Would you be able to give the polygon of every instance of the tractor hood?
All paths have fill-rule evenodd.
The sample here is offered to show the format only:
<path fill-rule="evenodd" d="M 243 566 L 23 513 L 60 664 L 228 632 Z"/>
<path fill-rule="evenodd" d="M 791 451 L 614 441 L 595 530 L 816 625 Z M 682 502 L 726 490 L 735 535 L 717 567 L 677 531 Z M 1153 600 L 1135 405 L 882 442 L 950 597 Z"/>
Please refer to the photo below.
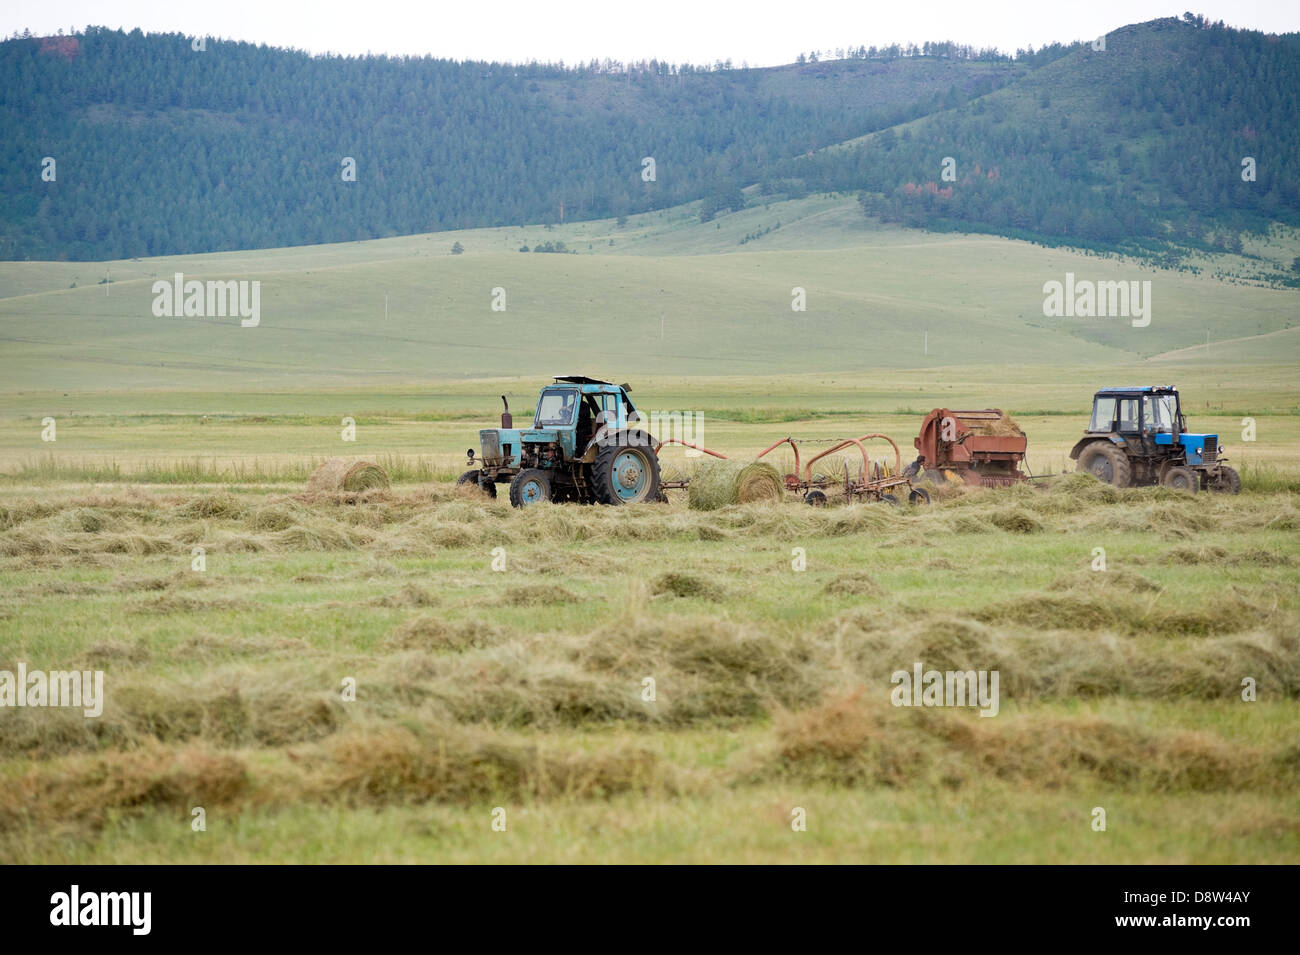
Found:
<path fill-rule="evenodd" d="M 559 435 L 557 431 L 545 429 L 512 429 L 497 428 L 480 430 L 480 439 L 481 457 L 485 465 L 492 467 L 519 467 L 522 444 L 527 443 L 551 443 L 559 441 Z"/>
<path fill-rule="evenodd" d="M 1185 433 L 1177 435 L 1164 432 L 1155 435 L 1155 444 L 1171 446 L 1177 443 L 1183 446 L 1187 465 L 1196 465 L 1214 462 L 1218 457 L 1219 436 L 1215 434 L 1197 434 Z"/>

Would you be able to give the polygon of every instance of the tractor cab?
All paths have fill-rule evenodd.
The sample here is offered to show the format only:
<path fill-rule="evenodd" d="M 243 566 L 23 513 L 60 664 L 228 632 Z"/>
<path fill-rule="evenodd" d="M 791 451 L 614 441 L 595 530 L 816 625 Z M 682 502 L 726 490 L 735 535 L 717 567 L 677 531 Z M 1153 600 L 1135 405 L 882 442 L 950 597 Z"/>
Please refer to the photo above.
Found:
<path fill-rule="evenodd" d="M 1215 489 L 1236 492 L 1240 485 L 1236 471 L 1224 466 L 1217 434 L 1189 433 L 1177 390 L 1172 386 L 1133 386 L 1099 389 L 1094 396 L 1091 419 L 1084 437 L 1073 448 L 1069 457 L 1078 461 L 1079 470 L 1088 471 L 1106 482 L 1121 486 L 1161 483 L 1182 490 Z"/>

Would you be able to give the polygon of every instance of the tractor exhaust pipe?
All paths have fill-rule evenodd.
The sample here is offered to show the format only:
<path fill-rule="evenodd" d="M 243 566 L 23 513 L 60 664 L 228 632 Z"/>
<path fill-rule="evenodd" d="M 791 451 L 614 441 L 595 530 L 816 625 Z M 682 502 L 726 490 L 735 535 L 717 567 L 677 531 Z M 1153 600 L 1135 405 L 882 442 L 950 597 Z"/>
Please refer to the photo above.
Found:
<path fill-rule="evenodd" d="M 511 415 L 506 397 L 502 394 L 501 398 L 503 402 L 504 410 L 501 416 L 501 427 L 504 429 L 512 429 L 513 425 L 513 420 Z"/>

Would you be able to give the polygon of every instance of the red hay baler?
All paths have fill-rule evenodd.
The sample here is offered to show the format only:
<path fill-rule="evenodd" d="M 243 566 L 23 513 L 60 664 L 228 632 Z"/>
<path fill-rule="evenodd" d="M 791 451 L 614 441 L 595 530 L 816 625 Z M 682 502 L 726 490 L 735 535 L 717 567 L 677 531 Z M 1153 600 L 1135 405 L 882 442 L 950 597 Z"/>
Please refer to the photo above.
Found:
<path fill-rule="evenodd" d="M 969 485 L 994 487 L 1012 485 L 1028 478 L 1019 468 L 1027 449 L 1027 437 L 1000 409 L 958 410 L 939 408 L 931 411 L 923 420 L 919 435 L 913 442 L 921 457 L 908 469 L 937 481 L 962 481 Z"/>

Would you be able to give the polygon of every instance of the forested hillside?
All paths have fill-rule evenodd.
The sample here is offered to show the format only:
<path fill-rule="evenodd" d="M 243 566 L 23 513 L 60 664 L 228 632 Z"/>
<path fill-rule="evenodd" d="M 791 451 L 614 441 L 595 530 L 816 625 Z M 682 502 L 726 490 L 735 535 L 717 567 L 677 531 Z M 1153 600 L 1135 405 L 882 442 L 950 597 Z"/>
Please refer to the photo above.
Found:
<path fill-rule="evenodd" d="M 91 29 L 75 37 L 0 42 L 0 128 L 6 144 L 0 176 L 4 207 L 0 230 L 0 256 L 85 259 L 320 243 L 481 226 L 586 219 L 662 208 L 763 178 L 783 160 L 989 92 L 1029 68 L 1006 60 L 897 56 L 758 70 L 685 68 L 664 63 L 520 66 L 425 59 L 313 57 L 302 53 L 208 39 L 200 52 L 187 37 Z M 55 158 L 55 182 L 41 180 L 43 157 Z M 343 161 L 355 159 L 355 181 L 345 181 Z M 651 178 L 643 158 L 656 160 Z"/>
<path fill-rule="evenodd" d="M 791 169 L 815 189 L 860 189 L 867 214 L 912 226 L 986 231 L 1094 247 L 1157 248 L 1167 240 L 1240 252 L 1240 232 L 1261 229 L 1273 219 L 1296 223 L 1300 206 L 1300 38 L 1231 30 L 1193 18 L 1164 20 L 1120 29 L 1108 36 L 1104 51 L 1085 45 L 1006 88 L 967 105 L 867 137 L 864 142 L 797 161 Z M 945 179 L 942 161 L 950 157 L 952 173 Z"/>
<path fill-rule="evenodd" d="M 549 223 L 630 214 L 703 198 L 706 218 L 743 205 L 740 188 L 758 183 L 762 195 L 834 190 L 860 193 L 866 213 L 906 225 L 1027 236 L 1053 243 L 1157 252 L 1171 243 L 1239 248 L 1239 232 L 1300 217 L 1300 38 L 1232 30 L 1193 17 L 1123 27 L 1109 35 L 1104 51 L 1079 43 L 1009 56 L 947 43 L 849 50 L 841 59 L 808 58 L 774 69 L 638 64 L 518 65 L 411 58 L 319 56 L 209 38 L 198 50 L 188 37 L 91 28 L 70 38 L 17 37 L 0 44 L 0 258 L 102 259 L 309 244 L 508 224 Z M 1254 181 L 1242 180 L 1245 158 L 1253 160 Z"/>

